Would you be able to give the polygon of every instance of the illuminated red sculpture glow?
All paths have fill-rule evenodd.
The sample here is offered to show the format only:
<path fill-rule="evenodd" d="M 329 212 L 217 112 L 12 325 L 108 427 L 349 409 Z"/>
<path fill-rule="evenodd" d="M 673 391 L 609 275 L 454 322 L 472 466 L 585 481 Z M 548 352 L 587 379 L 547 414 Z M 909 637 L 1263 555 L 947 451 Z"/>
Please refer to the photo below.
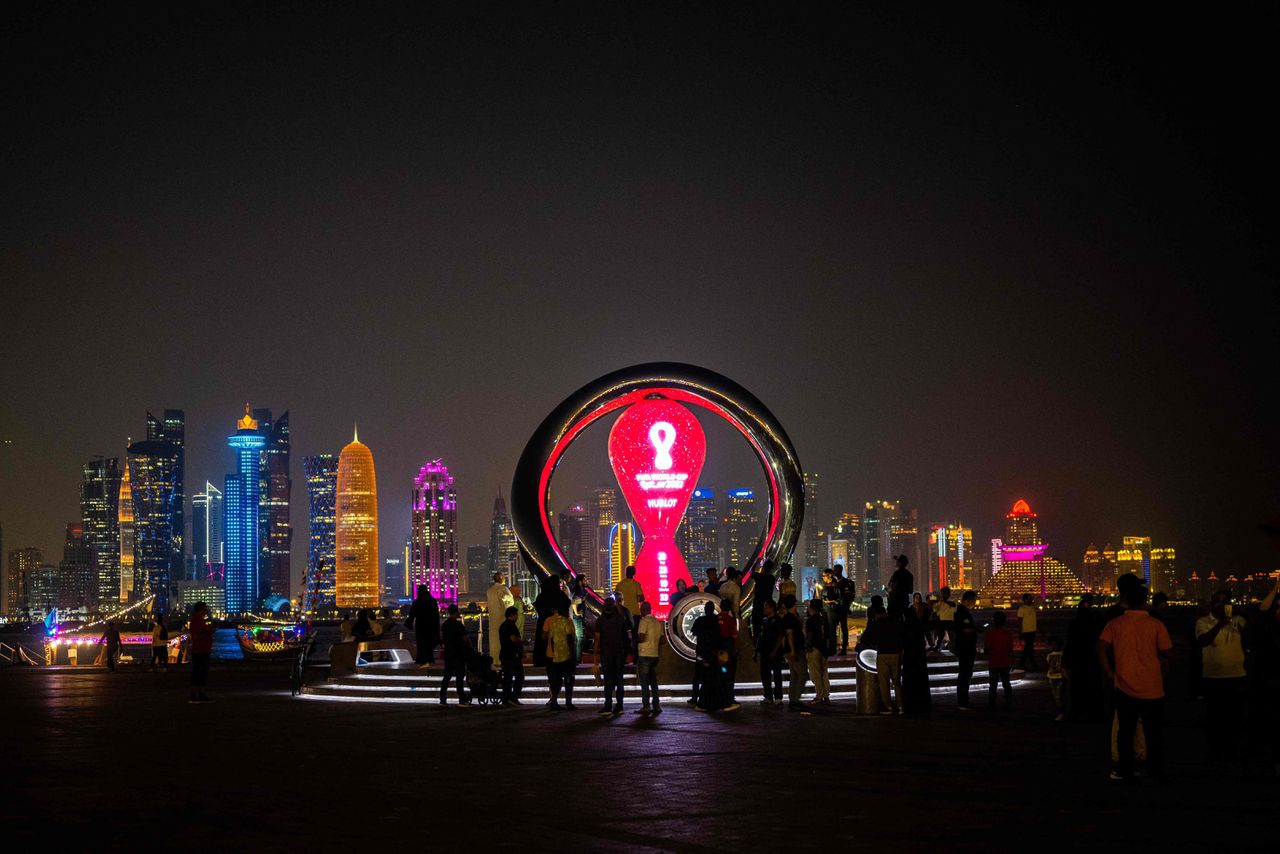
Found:
<path fill-rule="evenodd" d="M 624 410 L 611 428 L 608 445 L 610 461 L 620 487 L 643 537 L 641 550 L 636 559 L 636 577 L 657 619 L 666 619 L 670 609 L 670 596 L 679 580 L 691 581 L 687 565 L 675 542 L 675 534 L 696 486 L 706 455 L 705 434 L 696 417 L 684 406 L 671 400 L 640 400 Z"/>

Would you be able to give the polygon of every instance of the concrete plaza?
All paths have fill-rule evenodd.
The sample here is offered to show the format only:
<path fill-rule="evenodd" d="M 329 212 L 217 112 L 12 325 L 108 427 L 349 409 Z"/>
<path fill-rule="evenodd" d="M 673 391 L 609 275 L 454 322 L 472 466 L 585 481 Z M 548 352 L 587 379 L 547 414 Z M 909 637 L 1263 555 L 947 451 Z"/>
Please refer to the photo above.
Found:
<path fill-rule="evenodd" d="M 951 696 L 935 698 L 935 711 L 926 717 L 868 717 L 839 702 L 808 715 L 754 704 L 732 714 L 707 715 L 673 702 L 660 718 L 600 718 L 592 706 L 575 713 L 520 709 L 340 702 L 289 697 L 285 668 L 242 665 L 216 666 L 209 684 L 214 705 L 187 705 L 185 667 L 167 673 L 14 667 L 0 672 L 0 717 L 3 721 L 5 796 L 0 802 L 0 825 L 10 852 L 33 843 L 52 850 L 409 851 L 449 845 L 458 850 L 603 850 L 658 851 L 805 849 L 929 851 L 975 850 L 1275 850 L 1280 787 L 1241 782 L 1239 773 L 1208 763 L 1196 704 L 1172 701 L 1167 732 L 1173 785 L 1126 788 L 1108 782 L 1100 732 L 1090 727 L 1053 723 L 1048 688 L 1035 677 L 1019 690 L 1013 711 L 959 713 Z M 985 685 L 973 697 L 985 707 Z"/>

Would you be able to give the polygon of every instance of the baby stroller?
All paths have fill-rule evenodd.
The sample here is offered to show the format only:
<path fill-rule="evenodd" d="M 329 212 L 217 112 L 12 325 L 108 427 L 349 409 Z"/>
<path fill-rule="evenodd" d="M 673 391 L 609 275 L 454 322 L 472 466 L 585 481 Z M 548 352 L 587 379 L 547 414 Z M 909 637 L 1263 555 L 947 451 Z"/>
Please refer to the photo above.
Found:
<path fill-rule="evenodd" d="M 465 682 L 472 702 L 481 705 L 497 705 L 501 704 L 500 679 L 499 675 L 492 667 L 492 657 L 472 650 L 467 657 Z"/>

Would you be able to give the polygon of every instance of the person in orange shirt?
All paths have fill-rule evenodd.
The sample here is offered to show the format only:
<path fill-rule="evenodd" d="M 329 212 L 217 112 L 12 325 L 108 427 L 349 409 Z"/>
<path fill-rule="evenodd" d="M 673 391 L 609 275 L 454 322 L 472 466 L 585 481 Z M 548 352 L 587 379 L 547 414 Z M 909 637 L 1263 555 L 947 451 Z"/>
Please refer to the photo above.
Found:
<path fill-rule="evenodd" d="M 1164 698 L 1163 671 L 1172 643 L 1164 623 L 1151 616 L 1146 608 L 1148 590 L 1140 584 L 1126 585 L 1122 595 L 1127 609 L 1105 625 L 1097 645 L 1097 655 L 1106 681 L 1114 684 L 1114 701 L 1118 722 L 1117 740 L 1119 757 L 1118 778 L 1129 783 L 1133 783 L 1134 739 L 1138 721 L 1142 721 L 1147 750 L 1147 766 L 1153 777 L 1163 776 L 1163 742 L 1162 725 Z"/>

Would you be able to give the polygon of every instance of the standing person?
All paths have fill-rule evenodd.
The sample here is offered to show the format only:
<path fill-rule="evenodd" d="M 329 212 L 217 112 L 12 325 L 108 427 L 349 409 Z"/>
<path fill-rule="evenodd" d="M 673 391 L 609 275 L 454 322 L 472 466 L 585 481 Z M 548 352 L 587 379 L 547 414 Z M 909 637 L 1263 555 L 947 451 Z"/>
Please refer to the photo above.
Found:
<path fill-rule="evenodd" d="M 881 707 L 879 713 L 883 715 L 902 714 L 904 705 L 902 696 L 901 663 L 904 646 L 904 625 L 902 620 L 889 617 L 885 608 L 878 605 L 869 611 L 870 622 L 861 644 L 877 650 L 877 678 Z"/>
<path fill-rule="evenodd" d="M 804 627 L 797 613 L 797 600 L 793 594 L 786 594 L 781 598 L 779 603 L 784 612 L 781 621 L 781 629 L 785 654 L 789 669 L 789 709 L 798 710 L 805 708 L 801 701 L 808 678 L 805 645 L 805 632 Z"/>
<path fill-rule="evenodd" d="M 641 618 L 640 604 L 644 601 L 643 589 L 635 579 L 636 568 L 632 566 L 627 566 L 624 571 L 625 577 L 617 585 L 614 592 L 622 598 L 620 604 L 631 617 L 632 623 L 632 635 L 633 639 L 637 636 L 639 623 Z M 631 653 L 636 654 L 634 648 Z"/>
<path fill-rule="evenodd" d="M 844 566 L 836 563 L 832 568 L 835 585 L 838 591 L 835 616 L 834 620 L 839 642 L 839 655 L 847 655 L 849 643 L 848 619 L 851 607 L 855 597 L 855 587 L 852 581 L 844 575 Z M 836 648 L 837 635 L 833 635 L 832 640 L 833 654 Z"/>
<path fill-rule="evenodd" d="M 953 644 L 955 639 L 954 632 L 954 620 L 956 605 L 951 600 L 951 588 L 944 587 L 939 590 L 939 599 L 934 605 L 936 636 L 932 647 L 934 651 L 939 651 L 949 635 Z"/>
<path fill-rule="evenodd" d="M 826 652 L 828 656 L 836 653 L 838 612 L 840 607 L 841 592 L 833 569 L 827 569 L 822 572 L 822 581 L 819 593 L 819 603 L 822 610 L 822 614 L 827 624 L 824 636 L 827 644 Z M 811 678 L 817 679 L 811 668 L 810 672 Z"/>
<path fill-rule="evenodd" d="M 1097 645 L 1097 657 L 1106 681 L 1114 685 L 1114 703 L 1118 720 L 1117 744 L 1119 763 L 1113 778 L 1133 783 L 1134 741 L 1137 724 L 1141 719 L 1147 750 L 1147 767 L 1154 778 L 1163 775 L 1163 662 L 1172 648 L 1167 630 L 1161 622 L 1151 617 L 1146 608 L 1147 589 L 1140 584 L 1126 585 L 1122 592 L 1127 609 L 1105 625 Z"/>
<path fill-rule="evenodd" d="M 1256 623 L 1251 639 L 1252 664 L 1249 670 L 1248 705 L 1248 739 L 1253 748 L 1246 758 L 1245 770 L 1248 777 L 1275 780 L 1280 767 L 1280 741 L 1274 736 L 1280 727 L 1280 575 L 1275 584 L 1259 604 Z M 1263 528 L 1280 547 L 1280 527 L 1264 524 Z"/>
<path fill-rule="evenodd" d="M 931 610 L 917 592 L 913 597 L 913 605 L 904 613 L 903 626 L 904 643 L 901 661 L 901 673 L 903 689 L 903 699 L 902 706 L 904 713 L 913 714 L 930 711 L 932 705 L 927 665 L 927 650 L 929 631 L 929 619 L 932 615 Z"/>
<path fill-rule="evenodd" d="M 974 619 L 970 609 L 976 602 L 976 594 L 971 590 L 966 590 L 962 595 L 960 605 L 956 608 L 953 623 L 953 647 L 959 662 L 959 669 L 957 695 L 957 708 L 966 711 L 970 710 L 968 695 L 976 657 L 977 631 Z"/>
<path fill-rule="evenodd" d="M 465 664 L 469 647 L 465 626 L 460 618 L 459 610 L 456 604 L 450 604 L 447 609 L 448 616 L 444 623 L 441 631 L 444 657 L 444 673 L 441 681 L 439 701 L 441 705 L 447 705 L 447 694 L 450 680 L 456 678 L 456 683 L 459 705 L 469 705 L 472 701 L 464 694 Z"/>
<path fill-rule="evenodd" d="M 789 595 L 795 597 L 797 594 L 797 585 L 792 579 L 793 567 L 788 563 L 782 563 L 779 568 L 779 580 L 778 584 L 779 602 L 780 604 L 782 597 Z"/>
<path fill-rule="evenodd" d="M 595 648 L 603 675 L 605 702 L 599 713 L 605 715 L 620 716 L 623 712 L 623 670 L 626 658 L 632 648 L 632 622 L 629 614 L 618 606 L 612 596 L 604 599 L 602 610 L 595 622 Z"/>
<path fill-rule="evenodd" d="M 576 634 L 573 622 L 567 615 L 559 611 L 559 603 L 553 606 L 552 611 L 543 628 L 546 651 L 547 669 L 551 694 L 551 698 L 546 708 L 557 709 L 561 708 L 558 701 L 562 688 L 565 695 L 564 709 L 576 710 L 572 702 L 572 695 L 576 673 L 576 663 L 575 644 Z"/>
<path fill-rule="evenodd" d="M 704 613 L 693 623 L 691 630 L 695 640 L 695 656 L 693 684 L 693 702 L 696 708 L 706 711 L 718 710 L 721 706 L 722 684 L 719 671 L 719 655 L 721 650 L 720 626 L 713 601 L 704 604 Z"/>
<path fill-rule="evenodd" d="M 675 587 L 675 591 L 670 594 L 669 601 L 669 606 L 673 609 L 678 602 L 688 593 L 688 585 L 684 579 L 677 579 Z"/>
<path fill-rule="evenodd" d="M 1067 682 L 1064 664 L 1063 643 L 1060 637 L 1050 637 L 1049 642 L 1051 650 L 1046 657 L 1046 674 L 1050 687 L 1055 709 L 1054 722 L 1060 722 L 1065 719 Z"/>
<path fill-rule="evenodd" d="M 637 680 L 640 684 L 642 695 L 642 707 L 638 713 L 657 715 L 661 712 L 657 671 L 661 647 L 664 637 L 664 630 L 661 622 L 652 616 L 652 605 L 648 602 L 643 600 L 640 604 L 640 617 L 637 634 Z"/>
<path fill-rule="evenodd" d="M 523 657 L 524 640 L 522 632 L 517 623 L 517 618 L 521 610 L 515 605 L 507 608 L 504 621 L 499 630 L 502 676 L 502 698 L 504 705 L 520 705 L 519 697 L 524 684 Z"/>
<path fill-rule="evenodd" d="M 417 588 L 417 595 L 410 607 L 409 614 L 405 622 L 405 628 L 415 630 L 415 661 L 420 669 L 427 669 L 434 662 L 435 648 L 440 644 L 440 616 L 438 602 L 430 592 L 427 584 L 420 584 Z"/>
<path fill-rule="evenodd" d="M 114 620 L 109 620 L 105 630 L 97 643 L 105 645 L 105 662 L 109 671 L 115 671 L 121 648 L 121 638 L 119 629 Z"/>
<path fill-rule="evenodd" d="M 1232 762 L 1237 759 L 1239 741 L 1244 724 L 1246 670 L 1243 638 L 1246 622 L 1243 617 L 1232 614 L 1229 591 L 1224 589 L 1213 594 L 1210 601 L 1210 614 L 1197 620 L 1194 631 L 1202 654 L 1202 689 L 1207 708 L 1206 731 L 1211 753 L 1215 759 Z"/>
<path fill-rule="evenodd" d="M 192 611 L 189 629 L 192 666 L 189 703 L 208 703 L 213 701 L 205 693 L 211 658 L 214 630 L 208 619 L 208 608 L 204 602 L 197 602 Z"/>
<path fill-rule="evenodd" d="M 893 619 L 899 619 L 908 606 L 914 589 L 914 581 L 912 573 L 908 570 L 909 560 L 907 555 L 903 554 L 895 557 L 897 568 L 891 575 L 887 589 L 888 597 L 888 616 Z"/>
<path fill-rule="evenodd" d="M 706 580 L 702 591 L 713 595 L 718 595 L 720 584 L 718 568 L 710 567 L 706 571 Z"/>
<path fill-rule="evenodd" d="M 1103 626 L 1099 612 L 1094 607 L 1093 593 L 1085 593 L 1081 598 L 1076 614 L 1068 625 L 1063 650 L 1063 665 L 1069 693 L 1066 706 L 1071 721 L 1090 722 L 1102 720 L 1104 702 L 1101 673 L 1095 648 Z"/>
<path fill-rule="evenodd" d="M 569 599 L 561 587 L 558 577 L 551 576 L 542 580 L 539 593 L 534 601 L 534 607 L 538 617 L 535 629 L 535 642 L 533 650 L 533 665 L 547 667 L 549 679 L 551 674 L 551 660 L 548 656 L 547 632 L 546 625 L 554 614 L 567 615 L 569 610 Z"/>
<path fill-rule="evenodd" d="M 1037 633 L 1038 611 L 1033 602 L 1032 594 L 1023 594 L 1021 598 L 1021 604 L 1016 613 L 1020 626 L 1019 630 L 1022 642 L 1022 650 L 1018 664 L 1027 672 L 1033 672 L 1037 669 L 1034 648 Z"/>
<path fill-rule="evenodd" d="M 828 654 L 831 647 L 829 636 L 829 625 L 825 614 L 822 600 L 815 598 L 808 603 L 808 617 L 805 623 L 806 663 L 815 687 L 815 695 L 812 704 L 824 704 L 830 702 L 830 687 L 828 673 Z"/>
<path fill-rule="evenodd" d="M 503 572 L 494 572 L 493 577 L 493 582 L 486 591 L 486 602 L 488 618 L 488 653 L 494 662 L 499 662 L 501 654 L 501 644 L 499 636 L 499 631 L 505 619 L 506 609 L 515 604 Z"/>
<path fill-rule="evenodd" d="M 739 624 L 736 610 L 731 599 L 726 597 L 721 599 L 721 609 L 718 615 L 718 624 L 720 636 L 721 650 L 728 656 L 721 669 L 721 675 L 728 704 L 736 704 L 736 674 L 739 652 Z M 722 592 L 730 584 L 721 584 Z"/>
<path fill-rule="evenodd" d="M 568 570 L 562 570 L 561 576 L 570 596 L 570 609 L 567 615 L 571 618 L 575 632 L 575 638 L 574 661 L 575 665 L 580 661 L 585 651 L 585 604 L 587 592 L 583 578 L 579 575 L 571 579 Z"/>
<path fill-rule="evenodd" d="M 160 668 L 167 669 L 168 630 L 163 619 L 163 615 L 157 612 L 154 617 L 151 635 L 152 659 L 150 666 L 151 671 Z"/>
<path fill-rule="evenodd" d="M 783 701 L 782 680 L 783 642 L 776 603 L 771 599 L 764 599 L 761 603 L 762 617 L 756 640 L 756 654 L 758 659 L 764 698 L 763 703 L 781 705 Z"/>
<path fill-rule="evenodd" d="M 742 591 L 740 580 L 741 574 L 739 570 L 734 567 L 728 567 L 725 571 L 725 580 L 721 583 L 717 593 L 722 600 L 729 600 L 732 614 L 736 617 L 739 613 Z"/>
<path fill-rule="evenodd" d="M 516 626 L 522 638 L 524 634 L 525 622 L 525 610 L 526 604 L 523 598 L 521 588 L 519 584 L 513 582 L 509 587 L 513 601 L 513 605 L 517 610 Z"/>
<path fill-rule="evenodd" d="M 751 633 L 753 641 L 758 644 L 761 626 L 764 618 L 763 604 L 765 600 L 773 602 L 776 584 L 774 560 L 766 559 L 761 568 L 752 575 L 752 592 Z"/>
<path fill-rule="evenodd" d="M 994 708 L 999 683 L 1004 685 L 1005 708 L 1012 707 L 1012 693 L 1010 679 L 1010 672 L 1013 661 L 1013 637 L 1006 627 L 1007 615 L 1003 610 L 997 610 L 992 617 L 992 626 L 985 631 L 984 637 L 989 675 L 989 685 L 988 708 Z"/>

